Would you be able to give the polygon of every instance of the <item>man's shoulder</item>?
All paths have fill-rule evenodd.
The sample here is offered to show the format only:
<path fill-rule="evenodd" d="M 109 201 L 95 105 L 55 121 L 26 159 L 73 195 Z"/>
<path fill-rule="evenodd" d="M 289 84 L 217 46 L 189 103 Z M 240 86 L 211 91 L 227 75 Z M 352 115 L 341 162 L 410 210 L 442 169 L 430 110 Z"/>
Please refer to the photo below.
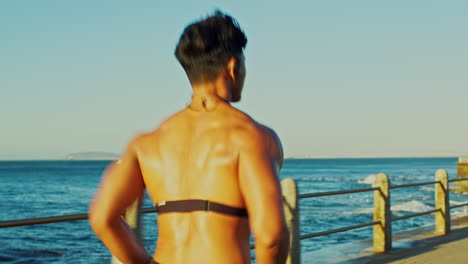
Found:
<path fill-rule="evenodd" d="M 239 116 L 241 121 L 234 133 L 235 141 L 237 143 L 241 150 L 247 151 L 249 152 L 255 150 L 257 151 L 262 149 L 278 159 L 278 160 L 282 160 L 282 145 L 278 135 L 273 129 L 257 121 L 249 115 L 239 110 Z"/>
<path fill-rule="evenodd" d="M 130 143 L 130 145 L 136 146 L 145 144 L 149 141 L 153 142 L 168 130 L 169 130 L 172 125 L 174 117 L 175 114 L 168 117 L 160 123 L 156 125 L 156 127 L 148 131 L 140 133 L 133 137 L 133 138 Z"/>
<path fill-rule="evenodd" d="M 254 137 L 258 137 L 267 138 L 272 137 L 276 137 L 276 135 L 275 131 L 271 128 L 255 120 L 254 118 L 247 114 L 243 112 L 241 112 L 243 115 L 247 134 L 246 132 L 245 136 L 256 138 Z"/>
<path fill-rule="evenodd" d="M 146 145 L 146 143 L 148 140 L 148 138 L 153 136 L 154 131 L 152 132 L 150 132 L 140 133 L 134 136 L 130 141 L 127 147 L 127 151 L 138 152 L 141 148 L 142 146 Z"/>
<path fill-rule="evenodd" d="M 241 142 L 249 144 L 260 144 L 269 142 L 273 139 L 278 138 L 274 130 L 265 125 L 260 123 L 247 114 L 243 113 L 241 125 L 237 126 L 235 135 Z"/>
<path fill-rule="evenodd" d="M 165 118 L 164 120 L 157 124 L 155 128 L 147 132 L 141 134 L 140 136 L 142 139 L 146 138 L 150 138 L 163 134 L 169 130 L 173 127 L 181 122 L 180 119 L 182 110 L 180 111 L 175 113 Z"/>

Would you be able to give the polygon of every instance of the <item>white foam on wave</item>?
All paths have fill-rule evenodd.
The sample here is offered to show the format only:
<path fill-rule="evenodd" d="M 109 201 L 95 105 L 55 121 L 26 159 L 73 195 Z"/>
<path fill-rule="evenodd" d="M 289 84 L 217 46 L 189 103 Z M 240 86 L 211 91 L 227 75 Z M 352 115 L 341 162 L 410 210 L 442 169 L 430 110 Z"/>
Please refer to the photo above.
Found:
<path fill-rule="evenodd" d="M 463 188 L 461 186 L 453 185 L 455 186 L 451 186 L 450 190 L 456 192 L 457 192 L 463 195 L 467 195 L 468 193 L 467 191 L 463 191 Z"/>
<path fill-rule="evenodd" d="M 419 196 L 410 194 L 409 195 L 403 196 L 393 196 L 392 199 L 394 201 L 407 201 L 412 199 L 423 200 L 433 200 L 433 197 L 429 195 L 423 195 Z"/>
<path fill-rule="evenodd" d="M 457 211 L 451 212 L 451 218 L 454 219 L 455 219 L 468 216 L 468 210 L 463 210 L 465 211 Z"/>
<path fill-rule="evenodd" d="M 425 187 L 422 187 L 418 190 L 422 191 L 429 192 L 434 192 L 434 187 L 424 186 Z"/>
<path fill-rule="evenodd" d="M 464 217 L 468 216 L 468 206 L 462 206 L 464 207 L 460 207 L 453 210 L 451 210 L 451 215 L 452 219 L 461 218 L 459 217 Z M 466 203 L 467 202 L 454 201 L 450 200 L 450 205 L 453 206 L 454 206 Z"/>
<path fill-rule="evenodd" d="M 391 206 L 391 210 L 394 211 L 403 211 L 417 213 L 431 210 L 434 208 L 419 201 L 415 200 L 412 201 L 406 202 Z"/>
<path fill-rule="evenodd" d="M 343 214 L 352 214 L 350 215 L 357 214 L 369 214 L 374 212 L 374 208 L 362 208 L 364 209 L 360 209 L 355 211 L 350 212 L 346 212 Z"/>
<path fill-rule="evenodd" d="M 409 200 L 415 197 L 411 194 L 410 195 L 402 196 L 396 196 L 392 197 L 392 200 L 397 201 L 404 201 Z"/>
<path fill-rule="evenodd" d="M 424 200 L 431 200 L 435 199 L 431 196 L 427 195 L 425 195 L 421 196 L 421 199 Z"/>
<path fill-rule="evenodd" d="M 416 200 L 412 200 L 412 201 L 402 203 L 391 206 L 391 211 L 395 212 L 402 211 L 416 213 L 432 210 L 433 209 L 432 207 L 427 205 L 422 202 Z M 374 212 L 374 208 L 370 207 L 372 208 L 365 208 L 357 210 L 350 212 L 344 212 L 344 214 L 367 214 L 372 213 Z"/>
<path fill-rule="evenodd" d="M 377 176 L 378 175 L 372 174 L 370 175 L 369 175 L 363 180 L 359 180 L 358 183 L 363 184 L 374 184 L 376 180 Z"/>

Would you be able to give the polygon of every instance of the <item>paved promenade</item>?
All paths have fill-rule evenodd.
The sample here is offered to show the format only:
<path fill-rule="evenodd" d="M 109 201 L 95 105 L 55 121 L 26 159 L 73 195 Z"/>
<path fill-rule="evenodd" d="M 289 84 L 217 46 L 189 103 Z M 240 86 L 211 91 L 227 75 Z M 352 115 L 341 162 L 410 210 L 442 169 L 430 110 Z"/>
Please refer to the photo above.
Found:
<path fill-rule="evenodd" d="M 394 234 L 393 241 L 393 249 L 389 252 L 385 254 L 374 254 L 372 251 L 372 240 L 360 241 L 339 247 L 336 247 L 331 250 L 326 250 L 315 252 L 310 252 L 313 254 L 303 254 L 302 261 L 303 264 L 373 264 L 468 264 L 468 217 L 463 218 L 452 221 L 452 230 L 449 234 L 441 236 L 437 236 L 433 234 L 433 228 L 424 228 L 416 229 L 411 231 Z M 358 250 L 358 248 L 367 248 L 363 250 Z"/>
<path fill-rule="evenodd" d="M 447 235 L 434 237 L 422 237 L 409 244 L 409 247 L 401 248 L 397 248 L 384 255 L 371 256 L 359 258 L 347 263 L 378 264 L 385 264 L 383 263 L 393 264 L 468 264 L 468 227 L 456 229 Z"/>

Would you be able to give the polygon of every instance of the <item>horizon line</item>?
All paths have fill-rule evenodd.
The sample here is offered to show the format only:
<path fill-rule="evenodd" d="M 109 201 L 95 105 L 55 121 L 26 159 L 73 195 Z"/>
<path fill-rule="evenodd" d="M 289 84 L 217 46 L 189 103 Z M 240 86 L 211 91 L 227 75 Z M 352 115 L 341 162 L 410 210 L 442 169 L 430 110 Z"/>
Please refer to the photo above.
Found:
<path fill-rule="evenodd" d="M 468 157 L 468 155 L 421 155 L 407 156 L 403 155 L 401 156 L 397 155 L 385 156 L 365 156 L 367 155 L 359 156 L 312 156 L 306 155 L 308 156 L 285 156 L 284 158 L 285 160 L 290 159 L 375 159 L 398 158 L 453 158 Z M 0 158 L 0 161 L 107 161 L 118 160 L 116 159 L 77 159 L 55 158 L 30 158 L 20 159 L 16 158 L 10 159 L 4 159 Z"/>

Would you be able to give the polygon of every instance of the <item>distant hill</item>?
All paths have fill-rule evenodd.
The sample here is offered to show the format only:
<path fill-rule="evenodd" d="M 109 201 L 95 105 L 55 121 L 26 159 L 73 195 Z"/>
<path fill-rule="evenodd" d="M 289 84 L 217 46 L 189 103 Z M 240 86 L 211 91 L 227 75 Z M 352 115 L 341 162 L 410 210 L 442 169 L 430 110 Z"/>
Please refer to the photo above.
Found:
<path fill-rule="evenodd" d="M 113 160 L 117 159 L 120 155 L 114 153 L 104 152 L 77 152 L 79 153 L 74 153 L 68 154 L 65 158 L 65 159 L 70 160 Z"/>

